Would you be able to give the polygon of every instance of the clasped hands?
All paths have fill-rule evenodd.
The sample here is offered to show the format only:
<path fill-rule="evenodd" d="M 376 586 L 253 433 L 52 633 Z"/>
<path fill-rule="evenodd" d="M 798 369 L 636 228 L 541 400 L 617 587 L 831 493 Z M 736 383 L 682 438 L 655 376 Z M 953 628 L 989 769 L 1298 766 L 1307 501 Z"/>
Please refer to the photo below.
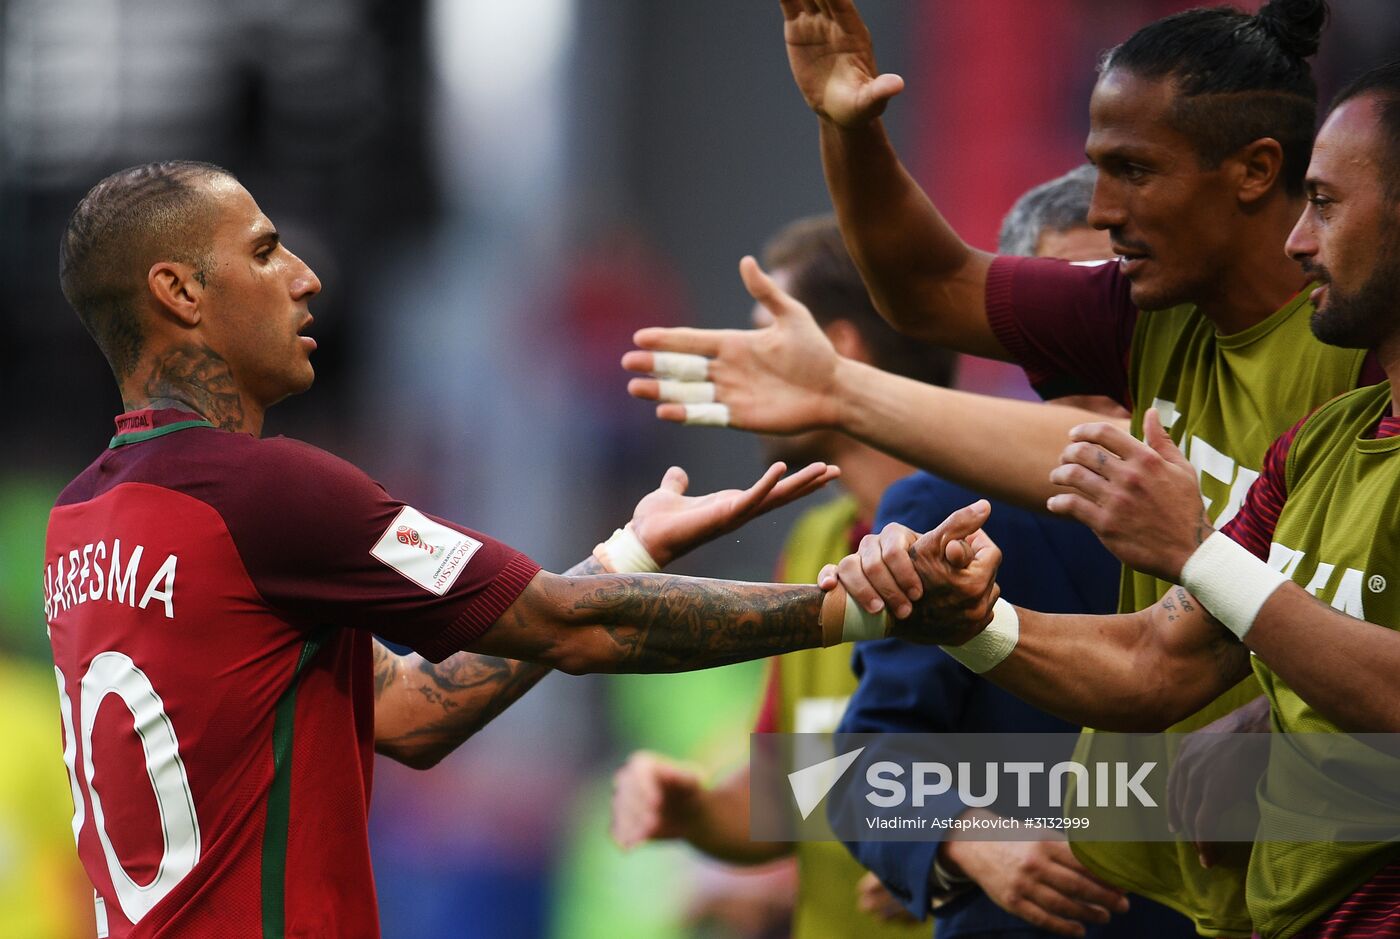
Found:
<path fill-rule="evenodd" d="M 1050 498 L 1048 509 L 1086 524 L 1127 565 L 1166 580 L 1178 581 L 1185 561 L 1213 529 L 1206 517 L 1195 470 L 1168 437 L 1155 410 L 1146 411 L 1142 442 L 1116 425 L 1095 422 L 1076 427 L 1050 480 L 1067 490 Z M 922 535 L 896 522 L 863 539 L 856 553 L 822 569 L 818 585 L 829 590 L 840 584 L 867 612 L 889 611 L 896 625 L 891 634 L 918 641 L 960 646 L 986 626 L 999 593 L 995 580 L 1002 553 L 982 528 L 991 511 L 985 499 L 957 511 L 934 530 Z"/>
<path fill-rule="evenodd" d="M 890 523 L 880 533 L 864 536 L 857 552 L 834 565 L 825 565 L 819 574 L 818 585 L 826 591 L 841 585 L 861 608 L 875 614 L 887 609 L 892 616 L 890 635 L 908 641 L 959 646 L 978 634 L 992 619 L 993 607 L 1000 595 L 995 576 L 1001 561 L 1001 551 L 982 529 L 992 510 L 989 502 L 981 500 L 955 512 L 936 528 L 922 535 L 900 524 Z"/>

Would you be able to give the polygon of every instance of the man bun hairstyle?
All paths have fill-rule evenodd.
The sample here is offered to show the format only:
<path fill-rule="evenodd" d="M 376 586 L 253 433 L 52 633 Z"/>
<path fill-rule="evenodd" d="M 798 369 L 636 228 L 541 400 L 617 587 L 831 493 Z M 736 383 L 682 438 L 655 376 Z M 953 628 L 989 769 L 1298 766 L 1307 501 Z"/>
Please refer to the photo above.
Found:
<path fill-rule="evenodd" d="M 100 348 L 120 383 L 130 375 L 139 358 L 145 339 L 137 300 L 146 287 L 146 276 L 152 264 L 165 259 L 195 266 L 196 276 L 202 283 L 211 266 L 213 205 L 208 193 L 197 184 L 213 177 L 235 178 L 229 171 L 212 164 L 193 161 L 163 161 L 129 167 L 108 176 L 93 186 L 73 210 L 59 244 L 59 276 L 62 292 Z"/>
<path fill-rule="evenodd" d="M 790 279 L 787 292 L 808 307 L 817 323 L 824 327 L 838 320 L 850 321 L 868 347 L 876 368 L 929 384 L 949 387 L 955 378 L 957 355 L 948 349 L 901 335 L 880 316 L 844 243 L 835 217 L 828 214 L 799 219 L 784 227 L 769 240 L 763 251 L 763 264 L 769 271 L 785 271 Z"/>
<path fill-rule="evenodd" d="M 1202 163 L 1211 168 L 1250 143 L 1263 137 L 1278 140 L 1284 152 L 1282 179 L 1289 194 L 1301 195 L 1316 122 L 1316 85 L 1307 59 L 1315 54 L 1330 12 L 1327 0 L 1270 0 L 1253 16 L 1230 7 L 1197 8 L 1150 23 L 1102 57 L 1100 72 L 1121 68 L 1145 79 L 1174 81 L 1178 96 L 1172 117 L 1175 127 L 1194 141 Z"/>
<path fill-rule="evenodd" d="M 1316 54 L 1319 48 L 1321 35 L 1329 15 L 1329 9 L 1325 0 L 1273 0 L 1259 10 L 1255 18 L 1259 27 L 1273 37 L 1283 51 L 1291 57 L 1300 60 L 1309 58 Z"/>
<path fill-rule="evenodd" d="M 1361 73 L 1338 92 L 1329 109 L 1329 113 L 1353 98 L 1369 95 L 1377 97 L 1381 134 L 1385 150 L 1382 157 L 1385 162 L 1382 173 L 1387 198 L 1392 204 L 1400 203 L 1400 56 Z"/>

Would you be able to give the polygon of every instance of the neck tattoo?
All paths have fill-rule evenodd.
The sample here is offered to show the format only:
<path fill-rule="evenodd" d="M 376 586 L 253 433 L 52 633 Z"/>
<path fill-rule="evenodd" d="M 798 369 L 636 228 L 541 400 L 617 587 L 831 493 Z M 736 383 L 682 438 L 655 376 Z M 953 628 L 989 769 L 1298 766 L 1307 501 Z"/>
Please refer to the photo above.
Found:
<path fill-rule="evenodd" d="M 169 348 L 152 362 L 145 377 L 134 382 L 124 403 L 128 410 L 160 406 L 183 407 L 194 411 L 221 429 L 242 431 L 245 418 L 244 406 L 227 361 L 208 346 L 191 344 Z"/>

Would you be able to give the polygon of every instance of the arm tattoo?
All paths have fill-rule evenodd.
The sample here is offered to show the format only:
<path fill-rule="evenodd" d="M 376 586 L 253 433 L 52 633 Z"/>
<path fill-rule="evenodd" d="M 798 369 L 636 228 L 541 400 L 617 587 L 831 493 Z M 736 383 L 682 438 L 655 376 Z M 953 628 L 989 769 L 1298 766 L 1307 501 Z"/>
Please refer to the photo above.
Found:
<path fill-rule="evenodd" d="M 377 709 L 392 709 L 401 720 L 384 720 L 385 732 L 376 732 L 376 750 L 414 765 L 430 765 L 463 743 L 527 692 L 551 671 L 547 666 L 462 651 L 437 664 L 415 654 L 398 656 L 376 640 L 373 644 L 374 693 Z M 572 575 L 588 575 L 604 571 L 599 561 L 590 557 L 567 572 Z"/>
<path fill-rule="evenodd" d="M 1185 588 L 1178 586 L 1162 601 L 1165 607 L 1173 596 L 1182 609 L 1187 613 L 1198 610 L 1214 628 L 1208 644 L 1217 672 L 1223 684 L 1233 685 L 1248 675 L 1251 670 L 1248 648 L 1206 609 L 1195 602 Z M 1176 618 L 1169 614 L 1170 619 Z"/>
<path fill-rule="evenodd" d="M 242 401 L 227 361 L 215 351 L 202 344 L 187 343 L 170 349 L 151 364 L 149 372 L 140 384 L 140 393 L 123 403 L 130 410 L 170 403 L 177 404 L 194 410 L 216 426 L 226 430 L 240 430 L 245 416 Z"/>
<path fill-rule="evenodd" d="M 596 626 L 600 648 L 593 650 L 594 666 L 602 670 L 638 672 L 679 671 L 732 663 L 821 645 L 820 616 L 823 593 L 815 586 L 784 586 L 695 579 L 661 575 L 607 575 L 580 582 L 571 599 L 571 611 L 578 623 Z"/>

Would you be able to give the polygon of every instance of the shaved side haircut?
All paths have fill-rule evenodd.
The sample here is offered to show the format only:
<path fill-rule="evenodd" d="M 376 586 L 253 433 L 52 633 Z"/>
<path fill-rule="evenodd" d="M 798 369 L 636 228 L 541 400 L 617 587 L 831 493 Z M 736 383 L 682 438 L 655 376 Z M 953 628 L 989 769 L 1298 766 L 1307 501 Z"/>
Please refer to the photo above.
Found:
<path fill-rule="evenodd" d="M 1317 90 L 1307 59 L 1316 54 L 1329 11 L 1327 0 L 1269 0 L 1254 16 L 1229 7 L 1195 9 L 1167 17 L 1146 26 L 1104 56 L 1099 72 L 1120 68 L 1146 79 L 1167 79 L 1175 82 L 1177 97 L 1172 118 L 1177 129 L 1194 141 L 1201 164 L 1211 169 L 1248 144 L 1263 137 L 1278 140 L 1284 152 L 1282 178 L 1288 194 L 1301 195 L 1315 128 Z"/>
<path fill-rule="evenodd" d="M 145 338 L 138 303 L 150 266 L 162 260 L 192 265 L 201 284 L 205 283 L 211 265 L 213 202 L 200 183 L 215 177 L 236 178 L 228 171 L 213 164 L 191 161 L 163 161 L 133 166 L 113 173 L 96 184 L 77 205 L 62 236 L 58 255 L 61 291 L 107 359 L 119 383 L 129 377 L 139 358 Z"/>

